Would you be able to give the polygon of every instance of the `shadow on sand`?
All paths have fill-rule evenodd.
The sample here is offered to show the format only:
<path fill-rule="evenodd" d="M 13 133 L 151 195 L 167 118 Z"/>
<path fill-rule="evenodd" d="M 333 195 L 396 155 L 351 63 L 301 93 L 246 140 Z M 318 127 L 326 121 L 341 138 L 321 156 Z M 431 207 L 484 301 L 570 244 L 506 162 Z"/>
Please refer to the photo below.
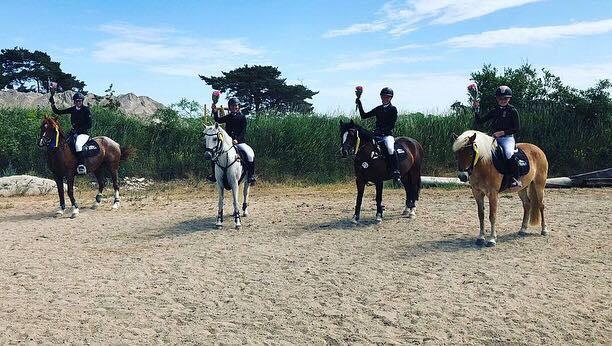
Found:
<path fill-rule="evenodd" d="M 209 217 L 205 218 L 200 218 L 189 220 L 184 221 L 163 229 L 159 232 L 151 236 L 155 238 L 176 237 L 188 235 L 199 232 L 209 232 L 217 230 L 215 225 L 216 217 Z M 227 225 L 224 226 L 227 228 Z M 233 226 L 233 220 L 232 223 Z"/>

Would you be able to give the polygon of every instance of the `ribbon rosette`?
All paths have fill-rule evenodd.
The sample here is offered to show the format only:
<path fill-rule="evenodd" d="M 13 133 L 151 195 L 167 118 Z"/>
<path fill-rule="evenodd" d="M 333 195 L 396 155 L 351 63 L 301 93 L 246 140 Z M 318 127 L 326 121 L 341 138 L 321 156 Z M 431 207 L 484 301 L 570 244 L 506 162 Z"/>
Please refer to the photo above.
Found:
<path fill-rule="evenodd" d="M 357 98 L 360 98 L 363 92 L 363 87 L 361 86 L 357 86 L 355 89 L 355 93 Z"/>
<path fill-rule="evenodd" d="M 213 104 L 216 104 L 218 101 L 221 94 L 221 92 L 217 90 L 214 90 L 212 94 L 212 98 Z"/>

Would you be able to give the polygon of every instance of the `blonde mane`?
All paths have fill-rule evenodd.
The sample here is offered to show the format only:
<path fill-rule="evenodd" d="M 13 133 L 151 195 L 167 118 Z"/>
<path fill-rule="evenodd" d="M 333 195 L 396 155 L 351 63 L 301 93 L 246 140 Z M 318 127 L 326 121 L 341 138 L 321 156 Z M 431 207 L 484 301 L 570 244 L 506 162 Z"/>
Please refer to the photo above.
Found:
<path fill-rule="evenodd" d="M 452 146 L 453 152 L 456 152 L 467 146 L 469 141 L 469 138 L 476 134 L 475 142 L 479 152 L 480 160 L 486 162 L 491 162 L 493 153 L 497 147 L 497 144 L 493 137 L 481 132 L 473 130 L 468 130 L 461 134 L 455 141 Z"/>

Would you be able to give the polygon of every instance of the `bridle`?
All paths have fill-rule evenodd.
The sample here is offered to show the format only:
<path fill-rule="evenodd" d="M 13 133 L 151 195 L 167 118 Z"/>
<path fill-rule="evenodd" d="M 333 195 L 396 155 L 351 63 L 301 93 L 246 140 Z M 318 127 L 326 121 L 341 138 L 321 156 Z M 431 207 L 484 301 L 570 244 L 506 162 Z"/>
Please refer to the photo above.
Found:
<path fill-rule="evenodd" d="M 230 145 L 232 146 L 226 150 L 222 150 L 224 139 L 223 133 L 219 131 L 219 132 L 211 134 L 205 133 L 204 134 L 205 137 L 209 137 L 216 136 L 217 138 L 217 143 L 214 148 L 210 148 L 206 147 L 205 149 L 205 153 L 207 152 L 211 153 L 211 161 L 216 165 L 222 169 L 225 175 L 227 169 L 240 160 L 239 156 L 237 152 L 234 144 Z M 225 166 L 223 166 L 219 163 L 219 159 L 221 155 L 227 153 L 232 149 L 236 151 L 236 156 L 234 160 L 230 163 Z"/>
<path fill-rule="evenodd" d="M 40 148 L 47 146 L 51 149 L 55 149 L 55 148 L 59 147 L 60 137 L 60 132 L 59 127 L 57 124 L 53 123 L 52 127 L 55 132 L 55 144 L 54 146 L 50 146 L 52 142 L 52 139 L 47 136 L 49 122 L 45 122 L 45 129 L 41 137 L 39 138 L 38 145 Z"/>
<path fill-rule="evenodd" d="M 355 140 L 354 153 L 356 156 L 358 152 L 361 144 L 361 138 L 359 134 L 359 130 L 356 128 L 350 128 L 345 131 L 348 137 L 348 133 L 352 131 L 354 131 L 355 135 L 354 134 Z M 342 145 L 344 149 L 347 145 L 345 140 L 342 144 Z"/>

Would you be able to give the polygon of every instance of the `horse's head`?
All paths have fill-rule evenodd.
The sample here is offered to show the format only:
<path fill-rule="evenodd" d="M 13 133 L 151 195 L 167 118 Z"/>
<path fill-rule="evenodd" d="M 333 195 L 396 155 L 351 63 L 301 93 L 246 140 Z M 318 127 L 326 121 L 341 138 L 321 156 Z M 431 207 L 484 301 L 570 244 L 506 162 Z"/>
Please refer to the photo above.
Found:
<path fill-rule="evenodd" d="M 355 124 L 352 119 L 351 122 L 343 123 L 341 119 L 340 124 L 341 148 L 341 154 L 344 159 L 351 153 L 357 153 L 360 143 L 359 130 Z"/>
<path fill-rule="evenodd" d="M 52 148 L 57 147 L 62 136 L 60 127 L 58 119 L 55 117 L 49 117 L 45 115 L 41 123 L 39 134 L 38 146 L 40 147 L 51 146 Z"/>
<path fill-rule="evenodd" d="M 482 133 L 475 131 L 466 131 L 459 136 L 453 135 L 453 144 L 452 148 L 457 161 L 458 177 L 463 182 L 468 181 L 470 175 L 473 171 L 480 158 L 490 158 L 491 149 L 492 147 L 481 143 L 485 143 L 490 137 Z M 483 138 L 477 138 L 478 135 Z"/>
<path fill-rule="evenodd" d="M 214 123 L 216 124 L 211 126 L 206 126 L 203 133 L 204 136 L 205 150 L 204 158 L 207 160 L 211 160 L 216 159 L 223 150 L 224 143 L 227 139 L 227 135 L 224 130 L 220 127 L 218 123 Z"/>

